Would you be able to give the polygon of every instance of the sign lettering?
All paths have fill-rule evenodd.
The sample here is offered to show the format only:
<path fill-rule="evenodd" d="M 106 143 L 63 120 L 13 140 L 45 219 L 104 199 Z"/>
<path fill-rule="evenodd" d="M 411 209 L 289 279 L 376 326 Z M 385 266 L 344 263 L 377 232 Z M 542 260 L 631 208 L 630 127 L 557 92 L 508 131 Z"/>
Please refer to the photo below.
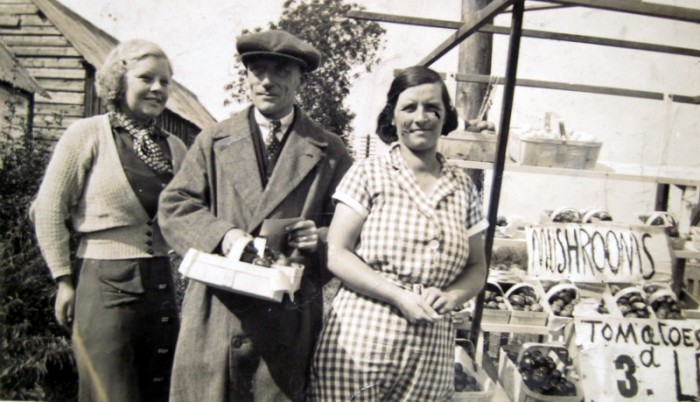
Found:
<path fill-rule="evenodd" d="M 529 227 L 526 232 L 529 259 L 528 270 L 530 275 L 544 279 L 567 279 L 584 282 L 635 282 L 643 280 L 667 281 L 671 280 L 671 259 L 666 236 L 662 228 L 647 226 L 631 226 L 606 222 L 593 224 L 553 223 Z"/>

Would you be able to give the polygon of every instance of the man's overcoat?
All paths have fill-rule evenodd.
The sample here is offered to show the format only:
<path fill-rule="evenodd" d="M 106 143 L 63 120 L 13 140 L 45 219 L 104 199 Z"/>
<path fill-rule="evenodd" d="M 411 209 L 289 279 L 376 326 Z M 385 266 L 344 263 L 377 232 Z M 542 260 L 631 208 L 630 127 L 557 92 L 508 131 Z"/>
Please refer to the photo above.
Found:
<path fill-rule="evenodd" d="M 228 230 L 236 227 L 255 235 L 264 219 L 301 217 L 315 221 L 321 232 L 328 226 L 333 213 L 332 192 L 352 162 L 340 138 L 317 126 L 296 106 L 295 119 L 268 185 L 264 188 L 251 135 L 259 135 L 251 124 L 251 108 L 201 132 L 191 147 L 179 172 L 161 195 L 159 218 L 164 237 L 180 256 L 190 248 L 211 253 L 219 252 L 222 238 Z M 325 268 L 325 240 L 317 252 L 306 256 L 304 280 L 293 304 L 287 297 L 282 303 L 270 302 L 215 289 L 190 280 L 183 304 L 182 320 L 172 377 L 171 401 L 272 400 L 283 393 L 291 400 L 301 400 L 313 347 L 321 326 L 323 277 Z"/>

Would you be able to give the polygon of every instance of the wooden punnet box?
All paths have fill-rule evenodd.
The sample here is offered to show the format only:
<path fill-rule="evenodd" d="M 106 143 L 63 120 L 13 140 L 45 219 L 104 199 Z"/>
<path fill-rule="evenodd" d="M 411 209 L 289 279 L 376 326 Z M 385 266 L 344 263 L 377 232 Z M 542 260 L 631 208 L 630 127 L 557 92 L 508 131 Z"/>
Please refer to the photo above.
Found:
<path fill-rule="evenodd" d="M 515 134 L 509 148 L 511 158 L 517 162 L 524 165 L 528 165 L 574 169 L 593 169 L 596 165 L 602 144 L 601 142 L 587 141 L 579 141 L 549 138 L 531 137 L 522 137 Z"/>
<path fill-rule="evenodd" d="M 484 162 L 494 162 L 496 153 L 497 141 L 497 135 L 491 131 L 483 131 L 478 133 L 465 131 L 453 131 L 446 136 L 440 137 L 438 144 L 438 151 L 447 158 Z"/>
<path fill-rule="evenodd" d="M 188 278 L 202 282 L 210 286 L 229 291 L 271 301 L 281 302 L 285 294 L 289 295 L 290 299 L 294 300 L 294 293 L 299 289 L 304 269 L 302 265 L 293 263 L 289 266 L 273 264 L 270 268 L 239 261 L 248 239 L 239 239 L 227 257 L 205 253 L 197 250 L 189 249 L 179 267 L 179 272 Z M 258 250 L 264 250 L 264 241 L 255 243 Z"/>

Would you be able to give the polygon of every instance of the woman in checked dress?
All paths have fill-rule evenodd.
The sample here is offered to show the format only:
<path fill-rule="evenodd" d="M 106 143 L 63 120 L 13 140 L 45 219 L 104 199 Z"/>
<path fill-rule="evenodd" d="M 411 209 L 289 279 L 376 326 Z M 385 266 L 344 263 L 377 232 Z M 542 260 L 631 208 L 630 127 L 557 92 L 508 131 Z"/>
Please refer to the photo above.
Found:
<path fill-rule="evenodd" d="M 441 77 L 429 68 L 417 66 L 403 70 L 392 82 L 385 107 L 379 115 L 377 133 L 391 148 L 386 155 L 365 160 L 353 166 L 338 187 L 334 196 L 338 203 L 329 233 L 329 269 L 343 281 L 317 346 L 312 366 L 310 398 L 315 401 L 450 401 L 454 392 L 454 328 L 448 313 L 476 295 L 484 286 L 486 273 L 482 232 L 486 227 L 477 190 L 463 170 L 449 165 L 437 151 L 438 137 L 456 128 L 457 116 Z"/>

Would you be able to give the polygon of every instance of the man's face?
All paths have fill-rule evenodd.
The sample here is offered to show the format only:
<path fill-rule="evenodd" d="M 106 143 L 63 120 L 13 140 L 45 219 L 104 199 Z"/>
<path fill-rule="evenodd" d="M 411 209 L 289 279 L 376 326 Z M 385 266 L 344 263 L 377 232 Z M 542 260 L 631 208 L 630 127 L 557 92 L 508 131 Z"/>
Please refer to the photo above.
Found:
<path fill-rule="evenodd" d="M 273 57 L 255 57 L 247 63 L 247 77 L 253 103 L 258 110 L 269 119 L 280 119 L 292 111 L 296 93 L 301 84 L 302 71 L 300 65 L 294 61 Z"/>

